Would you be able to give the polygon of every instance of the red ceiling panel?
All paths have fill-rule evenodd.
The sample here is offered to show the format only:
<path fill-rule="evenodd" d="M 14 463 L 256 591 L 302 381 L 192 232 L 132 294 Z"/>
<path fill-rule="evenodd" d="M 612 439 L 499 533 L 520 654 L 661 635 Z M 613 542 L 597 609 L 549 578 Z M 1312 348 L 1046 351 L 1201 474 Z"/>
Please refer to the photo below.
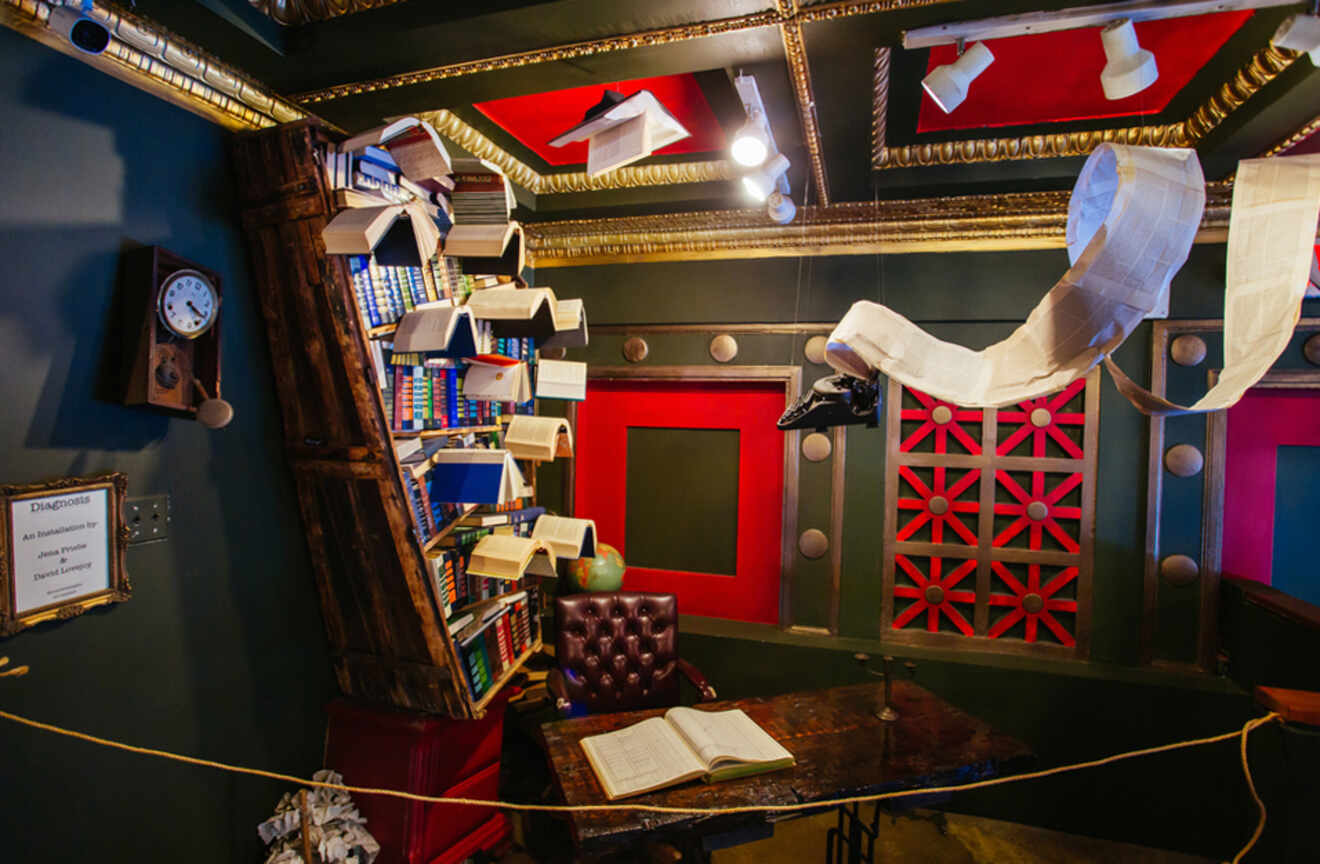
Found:
<path fill-rule="evenodd" d="M 917 132 L 924 132 L 1056 122 L 1154 113 L 1161 111 L 1253 13 L 1249 10 L 1136 23 L 1135 27 L 1141 46 L 1154 53 L 1160 78 L 1147 90 L 1122 100 L 1110 101 L 1104 97 L 1099 78 L 1106 61 L 1097 27 L 986 41 L 996 60 L 972 83 L 966 100 L 950 114 L 945 114 L 923 92 Z M 954 45 L 931 48 L 927 71 L 957 59 Z"/>
<path fill-rule="evenodd" d="M 494 100 L 474 104 L 476 109 L 552 166 L 583 165 L 587 160 L 587 142 L 580 142 L 557 148 L 549 146 L 549 141 L 581 122 L 586 111 L 598 103 L 605 89 L 612 89 L 627 96 L 643 89 L 649 89 L 692 135 L 656 152 L 663 154 L 701 153 L 724 149 L 726 145 L 725 136 L 694 75 L 683 74 L 616 82 Z"/>

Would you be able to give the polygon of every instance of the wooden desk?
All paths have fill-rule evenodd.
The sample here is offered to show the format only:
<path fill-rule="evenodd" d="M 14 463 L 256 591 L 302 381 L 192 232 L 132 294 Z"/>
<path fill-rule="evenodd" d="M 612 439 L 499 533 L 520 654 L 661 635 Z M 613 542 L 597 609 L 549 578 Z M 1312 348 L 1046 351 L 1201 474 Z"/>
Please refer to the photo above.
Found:
<path fill-rule="evenodd" d="M 999 732 L 913 683 L 894 681 L 892 705 L 900 714 L 898 721 L 883 722 L 875 715 L 882 705 L 882 683 L 701 705 L 712 710 L 739 707 L 795 755 L 797 764 L 791 769 L 715 784 L 692 782 L 618 802 L 701 807 L 789 804 L 902 789 L 949 785 L 993 776 L 1030 757 L 1030 750 L 1021 742 Z M 719 833 L 787 817 L 775 813 L 704 816 L 620 811 L 616 812 L 571 814 L 573 837 L 583 853 L 593 853 L 633 841 L 649 831 Z M 551 770 L 566 804 L 607 803 L 607 799 L 579 744 L 582 737 L 612 731 L 665 712 L 652 710 L 592 716 L 543 724 L 541 731 Z"/>

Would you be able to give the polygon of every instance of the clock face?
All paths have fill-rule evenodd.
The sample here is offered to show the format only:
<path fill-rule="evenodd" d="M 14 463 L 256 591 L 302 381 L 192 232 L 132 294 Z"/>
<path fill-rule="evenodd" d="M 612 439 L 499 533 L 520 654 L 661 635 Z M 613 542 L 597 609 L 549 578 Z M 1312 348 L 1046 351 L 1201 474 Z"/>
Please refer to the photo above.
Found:
<path fill-rule="evenodd" d="M 171 332 L 183 338 L 194 339 L 206 332 L 217 321 L 219 310 L 219 298 L 215 288 L 207 277 L 195 270 L 179 270 L 167 276 L 160 289 L 158 297 L 158 313 L 161 321 Z"/>

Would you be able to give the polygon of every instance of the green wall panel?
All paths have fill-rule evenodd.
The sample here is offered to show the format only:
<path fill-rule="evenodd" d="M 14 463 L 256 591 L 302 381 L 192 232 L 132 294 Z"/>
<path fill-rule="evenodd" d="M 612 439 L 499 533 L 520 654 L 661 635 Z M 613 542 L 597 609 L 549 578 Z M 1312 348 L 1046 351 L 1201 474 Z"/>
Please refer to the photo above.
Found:
<path fill-rule="evenodd" d="M 208 758 L 307 775 L 319 767 L 324 728 L 323 703 L 335 692 L 293 487 L 283 457 L 270 362 L 233 201 L 225 134 L 219 128 L 0 27 L 0 107 L 7 121 L 0 156 L 9 169 L 0 201 L 0 250 L 6 265 L 0 281 L 0 405 L 0 481 L 14 483 L 113 470 L 127 474 L 129 496 L 170 493 L 174 512 L 168 541 L 129 549 L 126 564 L 136 589 L 132 599 L 64 623 L 43 625 L 0 642 L 0 654 L 33 669 L 27 677 L 0 679 L 5 709 L 91 733 Z M 105 750 L 6 723 L 0 764 L 0 826 L 9 860 L 35 864 L 71 861 L 254 861 L 262 854 L 255 830 L 286 788 L 281 784 Z M 225 294 L 223 325 L 224 395 L 237 408 L 234 423 L 220 431 L 118 403 L 111 381 L 118 334 L 116 271 L 124 249 L 155 242 L 220 272 Z"/>

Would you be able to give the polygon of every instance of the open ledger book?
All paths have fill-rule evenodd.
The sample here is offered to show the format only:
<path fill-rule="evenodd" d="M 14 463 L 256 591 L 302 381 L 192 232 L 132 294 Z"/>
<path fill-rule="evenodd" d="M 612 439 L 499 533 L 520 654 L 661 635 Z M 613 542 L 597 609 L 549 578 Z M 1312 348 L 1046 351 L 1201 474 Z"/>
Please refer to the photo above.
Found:
<path fill-rule="evenodd" d="M 717 782 L 785 768 L 795 764 L 794 757 L 740 709 L 713 712 L 676 706 L 660 717 L 652 718 L 617 731 L 583 738 L 581 744 L 609 799 L 616 800 L 702 777 L 707 782 Z"/>

